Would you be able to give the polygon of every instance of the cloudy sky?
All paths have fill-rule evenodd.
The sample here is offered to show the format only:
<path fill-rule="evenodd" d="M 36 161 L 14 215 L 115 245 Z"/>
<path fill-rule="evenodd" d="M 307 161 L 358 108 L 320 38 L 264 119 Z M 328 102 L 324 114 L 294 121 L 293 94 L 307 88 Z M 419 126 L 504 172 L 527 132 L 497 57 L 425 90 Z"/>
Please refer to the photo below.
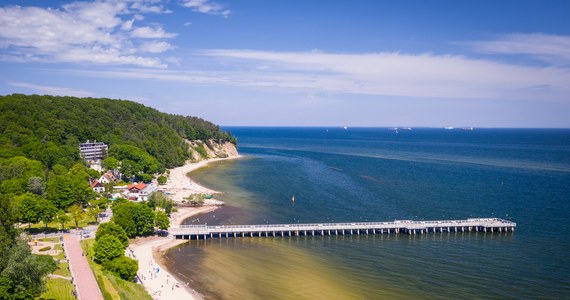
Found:
<path fill-rule="evenodd" d="M 357 1 L 173 0 L 97 0 L 93 1 L 3 0 L 0 5 L 0 94 L 22 93 L 129 99 L 171 113 L 198 116 L 222 125 L 302 126 L 383 126 L 570 127 L 570 1 Z"/>

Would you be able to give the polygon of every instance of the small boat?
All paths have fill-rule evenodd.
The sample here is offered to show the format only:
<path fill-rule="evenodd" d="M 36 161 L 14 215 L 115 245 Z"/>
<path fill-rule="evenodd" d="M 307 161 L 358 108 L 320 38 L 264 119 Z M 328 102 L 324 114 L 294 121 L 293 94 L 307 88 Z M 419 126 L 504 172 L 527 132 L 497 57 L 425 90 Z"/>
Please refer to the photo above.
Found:
<path fill-rule="evenodd" d="M 401 129 L 406 131 L 410 131 L 413 129 L 410 127 L 403 127 Z"/>
<path fill-rule="evenodd" d="M 454 129 L 454 127 L 448 126 L 444 127 L 445 130 L 450 130 Z"/>
<path fill-rule="evenodd" d="M 293 194 L 292 196 L 292 201 L 293 205 L 295 201 L 295 198 Z"/>
<path fill-rule="evenodd" d="M 213 197 L 213 195 L 209 194 L 207 195 L 206 196 L 205 194 L 204 199 L 212 199 Z"/>
<path fill-rule="evenodd" d="M 465 127 L 463 128 L 462 129 L 462 130 L 467 131 L 473 131 L 474 130 L 473 127 Z"/>

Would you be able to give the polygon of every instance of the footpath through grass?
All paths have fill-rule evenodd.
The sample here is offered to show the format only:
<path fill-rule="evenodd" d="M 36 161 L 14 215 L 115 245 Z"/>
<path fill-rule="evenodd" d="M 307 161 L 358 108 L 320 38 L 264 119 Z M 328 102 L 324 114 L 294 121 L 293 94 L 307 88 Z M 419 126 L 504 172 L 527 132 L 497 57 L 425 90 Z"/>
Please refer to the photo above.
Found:
<path fill-rule="evenodd" d="M 102 266 L 94 262 L 92 259 L 94 255 L 93 245 L 95 241 L 94 239 L 81 240 L 81 245 L 84 251 L 87 255 L 87 258 L 96 278 L 98 284 L 105 300 L 124 299 L 145 299 L 152 300 L 152 298 L 146 291 L 142 285 L 124 280 L 110 272 L 104 270 Z"/>

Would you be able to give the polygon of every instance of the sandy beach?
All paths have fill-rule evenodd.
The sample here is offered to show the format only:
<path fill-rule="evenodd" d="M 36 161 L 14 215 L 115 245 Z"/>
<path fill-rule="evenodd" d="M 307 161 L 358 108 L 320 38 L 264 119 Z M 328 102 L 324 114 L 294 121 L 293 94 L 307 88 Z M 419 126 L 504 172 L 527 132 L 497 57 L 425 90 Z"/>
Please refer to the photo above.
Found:
<path fill-rule="evenodd" d="M 203 299 L 199 294 L 168 272 L 161 263 L 160 257 L 162 253 L 175 246 L 187 242 L 184 240 L 176 240 L 171 237 L 151 237 L 147 238 L 138 238 L 131 241 L 129 246 L 126 251 L 126 255 L 139 261 L 139 269 L 138 276 L 145 288 L 154 299 Z M 186 218 L 196 215 L 210 212 L 215 210 L 218 206 L 204 206 L 199 208 L 189 207 L 184 207 L 179 209 L 179 211 L 173 214 L 172 226 L 177 226 Z"/>
<path fill-rule="evenodd" d="M 201 295 L 169 273 L 167 269 L 161 264 L 161 255 L 170 248 L 185 242 L 184 240 L 176 240 L 171 237 L 151 237 L 147 238 L 138 238 L 131 241 L 129 246 L 126 250 L 126 255 L 139 261 L 139 269 L 138 276 L 145 288 L 154 299 L 202 299 Z M 188 173 L 205 166 L 209 163 L 216 161 L 238 158 L 232 156 L 231 158 L 215 159 L 211 159 L 195 163 L 189 163 L 183 166 L 170 170 L 170 176 L 167 184 L 160 187 L 169 193 L 170 197 L 180 205 L 183 198 L 193 194 L 215 194 L 220 192 L 204 187 L 192 181 L 187 175 Z M 211 212 L 218 208 L 219 202 L 214 200 L 207 202 L 203 207 L 194 207 L 178 206 L 178 210 L 171 215 L 171 228 L 176 228 L 186 219 L 195 215 L 207 213 Z"/>
<path fill-rule="evenodd" d="M 166 184 L 160 187 L 161 190 L 165 190 L 173 200 L 180 203 L 184 198 L 192 194 L 216 194 L 221 192 L 213 190 L 200 185 L 188 178 L 187 174 L 193 171 L 206 166 L 212 162 L 239 158 L 238 157 L 222 158 L 218 158 L 205 160 L 195 163 L 188 163 L 183 166 L 175 168 L 170 170 L 170 174 Z"/>

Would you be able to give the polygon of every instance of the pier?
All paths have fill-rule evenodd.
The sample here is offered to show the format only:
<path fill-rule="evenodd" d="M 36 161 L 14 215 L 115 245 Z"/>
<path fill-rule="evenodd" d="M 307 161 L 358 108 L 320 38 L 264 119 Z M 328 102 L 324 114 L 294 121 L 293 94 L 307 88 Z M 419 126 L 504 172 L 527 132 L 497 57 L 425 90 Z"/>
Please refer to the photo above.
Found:
<path fill-rule="evenodd" d="M 293 224 L 234 225 L 209 226 L 205 225 L 183 225 L 177 228 L 171 228 L 168 233 L 177 239 L 198 240 L 203 240 L 217 238 L 260 237 L 281 237 L 304 236 L 349 235 L 401 234 L 420 235 L 432 233 L 449 233 L 474 232 L 495 233 L 515 231 L 516 223 L 498 218 L 471 218 L 466 220 L 449 220 L 427 221 L 398 220 L 391 222 L 374 222 L 340 223 Z"/>

